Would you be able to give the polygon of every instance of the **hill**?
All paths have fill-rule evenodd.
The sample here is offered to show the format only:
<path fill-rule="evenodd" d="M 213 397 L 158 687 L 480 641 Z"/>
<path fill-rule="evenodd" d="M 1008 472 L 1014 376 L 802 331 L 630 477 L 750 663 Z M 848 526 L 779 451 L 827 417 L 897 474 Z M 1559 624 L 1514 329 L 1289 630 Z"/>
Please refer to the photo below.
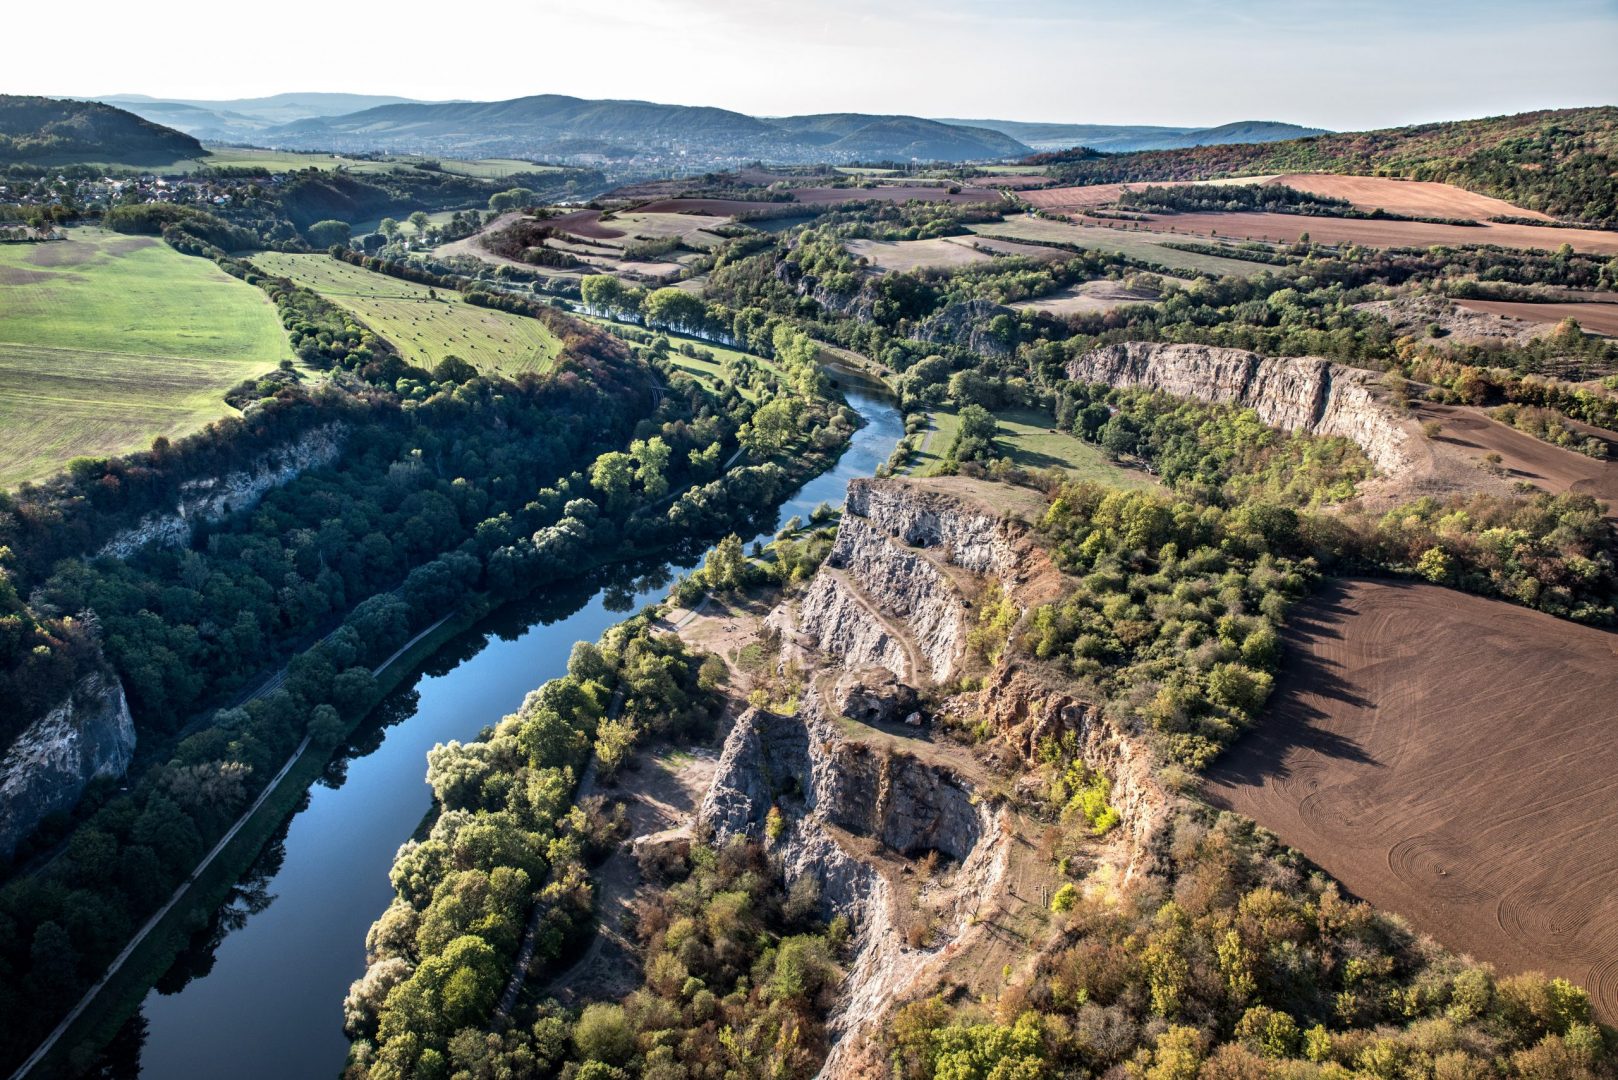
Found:
<path fill-rule="evenodd" d="M 1324 133 L 1323 129 L 1303 127 L 1295 124 L 1269 121 L 1240 121 L 1210 128 L 1174 126 L 1077 124 L 940 118 L 939 123 L 985 129 L 1003 134 L 1038 150 L 1055 150 L 1081 146 L 1116 153 L 1145 150 L 1178 148 L 1236 142 L 1267 142 L 1300 138 Z"/>
<path fill-rule="evenodd" d="M 346 115 L 308 119 L 270 129 L 262 137 L 276 147 L 294 149 L 413 151 L 430 153 L 560 155 L 577 152 L 582 139 L 597 153 L 612 149 L 650 155 L 665 153 L 712 158 L 759 159 L 782 163 L 879 159 L 975 160 L 1014 157 L 1028 152 L 1026 145 L 999 132 L 949 125 L 917 117 L 831 114 L 763 119 L 725 109 L 622 100 L 592 100 L 556 95 L 541 95 L 505 101 L 386 105 Z"/>
<path fill-rule="evenodd" d="M 144 118 L 205 140 L 224 142 L 249 142 L 267 128 L 304 119 L 344 114 L 385 105 L 407 103 L 413 99 L 390 96 L 337 93 L 285 93 L 266 97 L 222 100 L 190 99 L 159 99 L 137 94 L 107 96 L 96 100 L 124 109 Z"/>
<path fill-rule="evenodd" d="M 58 165 L 82 161 L 111 161 L 134 165 L 162 164 L 205 153 L 194 137 L 162 126 L 118 108 L 99 103 L 0 94 L 0 164 Z"/>
<path fill-rule="evenodd" d="M 1251 174 L 1321 172 L 1389 176 L 1449 183 L 1566 219 L 1599 224 L 1618 220 L 1618 107 L 1538 111 L 1508 116 L 1318 136 L 1263 144 L 1223 144 L 1102 156 L 1063 164 L 1057 169 L 1066 181 L 1085 184 L 1175 180 L 1200 180 Z"/>

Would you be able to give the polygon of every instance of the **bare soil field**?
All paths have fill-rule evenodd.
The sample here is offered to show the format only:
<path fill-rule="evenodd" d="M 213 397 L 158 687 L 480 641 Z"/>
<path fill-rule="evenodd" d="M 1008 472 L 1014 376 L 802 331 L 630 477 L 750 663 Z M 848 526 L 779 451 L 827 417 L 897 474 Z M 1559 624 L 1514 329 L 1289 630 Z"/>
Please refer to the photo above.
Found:
<path fill-rule="evenodd" d="M 1547 324 L 1556 324 L 1567 318 L 1574 318 L 1585 332 L 1618 337 L 1618 303 L 1575 302 L 1561 303 L 1548 303 L 1472 300 L 1457 301 L 1460 307 L 1489 314 Z"/>
<path fill-rule="evenodd" d="M 1295 242 L 1305 232 L 1316 242 L 1382 247 L 1407 247 L 1489 245 L 1553 251 L 1565 243 L 1577 251 L 1599 254 L 1618 254 L 1618 232 L 1528 225 L 1482 224 L 1474 226 L 1434 224 L 1408 221 L 1340 218 L 1257 212 L 1154 214 L 1146 226 L 1154 231 L 1191 235 L 1260 240 L 1281 243 Z"/>
<path fill-rule="evenodd" d="M 1443 426 L 1435 442 L 1463 455 L 1481 460 L 1490 452 L 1502 455 L 1500 466 L 1511 480 L 1525 480 L 1555 494 L 1568 491 L 1591 495 L 1607 504 L 1607 516 L 1618 520 L 1618 460 L 1600 460 L 1550 444 L 1485 416 L 1480 410 L 1462 406 L 1421 403 L 1416 413 L 1421 420 L 1438 420 Z M 1586 431 L 1612 440 L 1614 434 L 1583 426 Z"/>
<path fill-rule="evenodd" d="M 658 199 L 633 208 L 637 213 L 692 213 L 726 217 L 765 211 L 786 216 L 794 203 L 804 205 L 828 205 L 846 202 L 873 200 L 904 202 L 913 200 L 956 203 L 1003 202 L 1000 192 L 990 188 L 964 187 L 952 193 L 943 185 L 884 185 L 867 188 L 832 187 L 808 187 L 791 189 L 792 201 L 786 202 L 714 198 L 676 198 Z"/>
<path fill-rule="evenodd" d="M 1446 945 L 1510 972 L 1538 970 L 1576 980 L 1590 991 L 1597 1013 L 1610 1023 L 1618 1018 L 1618 800 L 1611 783 L 1618 766 L 1618 635 L 1498 602 L 1422 584 L 1350 580 L 1334 584 L 1291 616 L 1288 632 L 1289 658 L 1267 714 L 1209 773 L 1205 793 L 1216 805 L 1252 816 L 1377 907 L 1397 912 Z"/>
<path fill-rule="evenodd" d="M 1420 217 L 1467 218 L 1480 221 L 1499 216 L 1511 216 L 1553 221 L 1549 215 L 1521 208 L 1503 200 L 1472 192 L 1449 184 L 1380 177 L 1306 173 L 1280 175 L 1272 183 L 1327 197 L 1346 199 L 1356 207 Z"/>
<path fill-rule="evenodd" d="M 853 256 L 870 259 L 871 264 L 883 270 L 906 271 L 924 268 L 953 268 L 991 261 L 996 256 L 1020 256 L 1048 261 L 1062 258 L 1066 253 L 1058 249 L 967 235 L 908 241 L 851 240 L 846 245 Z"/>
<path fill-rule="evenodd" d="M 1037 299 L 1018 302 L 1011 305 L 1014 309 L 1034 311 L 1061 317 L 1077 314 L 1100 314 L 1128 304 L 1155 302 L 1159 297 L 1157 293 L 1144 289 L 1131 289 L 1116 281 L 1098 280 L 1070 287 Z"/>
<path fill-rule="evenodd" d="M 601 224 L 602 211 L 589 209 L 571 212 L 549 219 L 544 223 L 560 230 L 579 236 L 595 239 L 612 239 L 621 237 L 625 234 L 621 230 Z"/>

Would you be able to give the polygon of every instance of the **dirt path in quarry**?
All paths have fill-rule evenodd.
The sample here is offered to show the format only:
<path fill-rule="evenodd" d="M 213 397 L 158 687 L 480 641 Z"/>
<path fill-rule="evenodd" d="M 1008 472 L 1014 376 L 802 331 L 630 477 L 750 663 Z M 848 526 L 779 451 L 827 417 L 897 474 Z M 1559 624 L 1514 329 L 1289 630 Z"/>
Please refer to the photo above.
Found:
<path fill-rule="evenodd" d="M 1618 459 L 1600 460 L 1552 445 L 1492 419 L 1476 408 L 1422 402 L 1417 408 L 1418 419 L 1440 421 L 1443 429 L 1433 441 L 1461 456 L 1481 462 L 1487 453 L 1499 453 L 1508 479 L 1524 480 L 1553 493 L 1574 492 L 1590 495 L 1607 504 L 1607 517 L 1618 518 Z M 1580 432 L 1611 440 L 1614 434 L 1584 425 L 1574 425 Z"/>
<path fill-rule="evenodd" d="M 703 748 L 639 750 L 612 785 L 595 783 L 593 769 L 579 793 L 580 800 L 594 794 L 624 803 L 631 829 L 621 845 L 591 874 L 598 887 L 596 902 L 597 931 L 585 954 L 544 989 L 543 994 L 570 1005 L 592 1000 L 619 999 L 634 990 L 639 980 L 639 962 L 633 936 L 633 904 L 642 882 L 632 845 L 636 840 L 689 827 L 719 764 L 717 752 Z"/>
<path fill-rule="evenodd" d="M 1589 990 L 1599 1016 L 1618 1022 L 1618 741 L 1618 635 L 1505 604 L 1427 585 L 1351 579 L 1330 585 L 1289 619 L 1287 662 L 1266 716 L 1209 773 L 1205 794 L 1217 805 L 1254 817 L 1377 907 L 1399 913 L 1446 945 L 1510 972 L 1538 970 L 1576 980 Z"/>

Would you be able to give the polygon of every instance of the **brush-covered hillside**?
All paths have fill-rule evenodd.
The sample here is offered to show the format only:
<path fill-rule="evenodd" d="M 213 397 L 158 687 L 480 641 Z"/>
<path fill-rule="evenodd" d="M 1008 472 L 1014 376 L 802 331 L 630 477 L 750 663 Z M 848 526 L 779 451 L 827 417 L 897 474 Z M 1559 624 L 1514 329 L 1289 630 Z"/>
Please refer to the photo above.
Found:
<path fill-rule="evenodd" d="M 97 161 L 136 164 L 163 164 L 204 154 L 201 144 L 193 137 L 145 120 L 127 111 L 100 103 L 27 96 L 0 95 L 0 164 L 63 164 L 82 161 Z"/>

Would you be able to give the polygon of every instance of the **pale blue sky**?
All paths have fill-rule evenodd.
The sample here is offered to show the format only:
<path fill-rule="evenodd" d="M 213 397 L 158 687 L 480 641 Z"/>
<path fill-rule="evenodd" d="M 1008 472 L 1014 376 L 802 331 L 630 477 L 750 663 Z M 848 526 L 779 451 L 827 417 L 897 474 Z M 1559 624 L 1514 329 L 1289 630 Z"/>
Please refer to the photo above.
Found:
<path fill-rule="evenodd" d="M 714 105 L 760 114 L 859 111 L 1077 122 L 1210 124 L 1239 119 L 1275 119 L 1347 129 L 1573 105 L 1618 103 L 1618 0 L 1435 0 L 1161 0 L 1119 4 L 1074 0 L 572 0 L 485 0 L 461 6 L 426 0 L 281 0 L 269 5 L 171 0 L 144 14 L 124 0 L 82 0 L 74 5 L 70 40 L 56 40 L 64 24 L 50 5 L 30 3 L 8 12 L 8 37 L 48 45 L 9 50 L 0 71 L 0 91 L 81 95 L 133 92 L 172 97 L 240 97 L 295 89 L 384 93 L 425 98 L 493 99 L 548 92 Z"/>

